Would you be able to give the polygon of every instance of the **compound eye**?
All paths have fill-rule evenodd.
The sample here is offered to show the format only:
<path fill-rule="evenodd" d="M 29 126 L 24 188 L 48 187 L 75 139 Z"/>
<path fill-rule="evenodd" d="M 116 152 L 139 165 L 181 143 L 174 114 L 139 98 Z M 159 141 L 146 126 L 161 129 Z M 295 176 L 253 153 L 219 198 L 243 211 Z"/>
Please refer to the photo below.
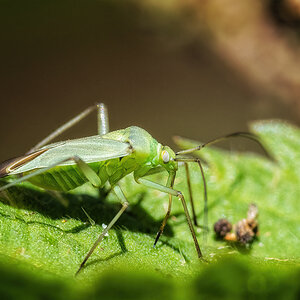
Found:
<path fill-rule="evenodd" d="M 169 155 L 168 151 L 164 150 L 163 152 L 162 150 L 162 159 L 164 163 L 168 163 L 170 159 L 170 155 Z"/>

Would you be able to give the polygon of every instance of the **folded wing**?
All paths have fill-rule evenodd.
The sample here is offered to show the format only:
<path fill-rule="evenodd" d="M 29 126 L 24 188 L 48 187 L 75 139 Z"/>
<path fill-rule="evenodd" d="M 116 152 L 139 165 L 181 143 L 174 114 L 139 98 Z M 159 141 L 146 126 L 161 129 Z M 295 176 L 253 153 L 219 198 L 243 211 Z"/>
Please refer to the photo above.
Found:
<path fill-rule="evenodd" d="M 73 165 L 76 163 L 72 160 L 61 163 L 58 162 L 74 156 L 77 156 L 87 163 L 98 162 L 129 155 L 132 151 L 130 144 L 122 142 L 116 140 L 106 139 L 99 136 L 92 136 L 83 138 L 65 141 L 52 144 L 45 146 L 33 153 L 5 162 L 0 165 L 1 172 L 0 177 L 11 175 L 18 174 L 36 169 L 47 167 L 59 163 L 58 165 Z"/>

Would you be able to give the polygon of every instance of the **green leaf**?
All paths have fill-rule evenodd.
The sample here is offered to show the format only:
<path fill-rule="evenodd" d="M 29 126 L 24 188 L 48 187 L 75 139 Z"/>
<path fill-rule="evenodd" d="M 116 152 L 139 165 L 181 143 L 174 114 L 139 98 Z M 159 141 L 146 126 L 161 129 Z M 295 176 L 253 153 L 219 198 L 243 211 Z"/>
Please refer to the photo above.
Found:
<path fill-rule="evenodd" d="M 250 129 L 258 135 L 266 148 L 275 160 L 256 154 L 231 152 L 210 147 L 197 153 L 206 163 L 204 168 L 208 188 L 209 220 L 210 230 L 207 242 L 203 243 L 203 233 L 200 227 L 196 230 L 201 248 L 208 263 L 199 262 L 180 201 L 173 199 L 172 213 L 163 235 L 154 249 L 153 244 L 156 233 L 166 212 L 168 197 L 162 193 L 146 189 L 136 184 L 131 175 L 123 179 L 121 185 L 131 204 L 129 208 L 94 253 L 81 273 L 75 279 L 74 275 L 87 252 L 102 231 L 102 224 L 107 224 L 121 207 L 113 193 L 96 190 L 87 184 L 63 196 L 64 201 L 60 201 L 46 192 L 26 182 L 10 189 L 0 206 L 0 269 L 4 275 L 0 286 L 9 296 L 17 297 L 18 293 L 13 287 L 15 280 L 23 282 L 19 289 L 28 295 L 28 299 L 38 299 L 44 289 L 50 290 L 48 298 L 88 298 L 106 295 L 105 299 L 117 299 L 120 294 L 131 300 L 134 294 L 138 299 L 164 299 L 168 296 L 178 299 L 202 295 L 218 297 L 218 293 L 229 298 L 233 295 L 242 297 L 246 292 L 254 295 L 280 295 L 287 290 L 293 296 L 298 292 L 300 229 L 299 221 L 300 177 L 300 130 L 281 121 L 255 122 Z M 243 248 L 217 240 L 212 230 L 213 223 L 224 217 L 234 223 L 245 217 L 249 204 L 254 202 L 258 205 L 260 236 L 250 247 Z M 202 225 L 203 213 L 203 185 L 197 165 L 191 165 L 191 178 L 198 220 Z M 174 186 L 188 197 L 184 168 L 180 167 Z M 200 143 L 177 137 L 177 142 L 184 150 Z M 151 175 L 156 182 L 166 183 L 166 175 Z M 96 225 L 91 225 L 89 218 L 95 221 Z"/>

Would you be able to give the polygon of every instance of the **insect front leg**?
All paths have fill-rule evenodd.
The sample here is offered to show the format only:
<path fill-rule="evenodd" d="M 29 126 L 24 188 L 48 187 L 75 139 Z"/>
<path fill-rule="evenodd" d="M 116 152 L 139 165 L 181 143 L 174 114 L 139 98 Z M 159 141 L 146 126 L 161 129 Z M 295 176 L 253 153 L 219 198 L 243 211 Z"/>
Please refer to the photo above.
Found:
<path fill-rule="evenodd" d="M 192 207 L 192 208 L 194 220 L 195 223 L 196 217 L 194 209 L 194 205 L 192 195 L 192 194 L 189 171 L 187 162 L 197 162 L 200 169 L 203 182 L 204 204 L 204 223 L 203 227 L 205 231 L 204 237 L 204 241 L 205 243 L 207 239 L 208 223 L 208 203 L 207 190 L 207 186 L 203 168 L 201 162 L 199 158 L 177 157 L 174 159 L 179 162 L 184 162 L 186 171 L 187 180 L 189 191 Z M 198 226 L 197 224 L 194 225 Z"/>
<path fill-rule="evenodd" d="M 190 175 L 189 168 L 187 163 L 184 163 L 185 167 L 187 183 L 190 197 L 190 201 L 192 206 L 192 210 L 194 225 L 197 226 L 198 226 L 198 224 L 196 216 L 194 203 L 193 199 L 193 195 L 191 185 Z"/>
<path fill-rule="evenodd" d="M 172 195 L 169 194 L 169 199 L 168 208 L 165 216 L 157 234 L 155 240 L 153 247 L 155 247 L 160 237 L 163 232 L 166 225 L 166 224 L 171 212 L 172 200 Z M 175 179 L 175 175 L 170 173 L 167 182 L 167 187 L 173 188 L 174 183 Z"/>
<path fill-rule="evenodd" d="M 89 114 L 95 110 L 97 110 L 97 120 L 98 134 L 101 135 L 108 133 L 109 129 L 108 118 L 107 110 L 104 104 L 102 103 L 98 103 L 94 105 L 89 107 L 79 114 L 58 128 L 37 144 L 26 153 L 30 153 L 33 152 L 47 144 L 60 135 L 68 129 L 72 127 L 88 116 Z"/>
<path fill-rule="evenodd" d="M 185 214 L 188 224 L 190 230 L 193 238 L 197 253 L 199 258 L 202 258 L 202 253 L 199 246 L 194 229 L 192 224 L 183 194 L 179 191 L 177 191 L 173 189 L 162 185 L 143 178 L 136 178 L 137 183 L 139 183 L 147 187 L 161 191 L 170 195 L 178 197 L 181 201 L 184 209 Z"/>
<path fill-rule="evenodd" d="M 167 212 L 164 218 L 159 230 L 155 239 L 155 241 L 153 247 L 155 247 L 160 237 L 163 232 L 168 219 L 170 215 L 172 202 L 172 195 L 169 194 L 169 200 Z"/>
<path fill-rule="evenodd" d="M 92 247 L 87 254 L 76 273 L 76 275 L 79 273 L 84 266 L 86 262 L 89 258 L 96 248 L 100 243 L 109 230 L 117 221 L 129 205 L 129 203 L 119 185 L 117 185 L 113 187 L 113 189 L 116 195 L 120 201 L 122 205 L 122 207 L 119 211 L 107 226 L 97 239 Z"/>

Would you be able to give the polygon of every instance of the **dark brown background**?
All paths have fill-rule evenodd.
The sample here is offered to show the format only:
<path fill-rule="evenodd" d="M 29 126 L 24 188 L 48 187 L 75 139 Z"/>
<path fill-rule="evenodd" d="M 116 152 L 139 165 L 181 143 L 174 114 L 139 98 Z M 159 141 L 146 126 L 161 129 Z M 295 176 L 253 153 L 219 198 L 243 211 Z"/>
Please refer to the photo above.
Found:
<path fill-rule="evenodd" d="M 186 32 L 179 20 L 163 13 L 138 7 L 128 1 L 18 1 L 1 1 L 0 17 L 1 27 L 1 76 L 0 161 L 23 153 L 57 127 L 96 101 L 104 101 L 109 108 L 110 124 L 112 130 L 134 125 L 142 126 L 163 143 L 172 144 L 171 137 L 177 134 L 204 141 L 223 134 L 247 129 L 247 122 L 257 119 L 276 118 L 283 118 L 299 123 L 293 108 L 277 100 L 275 96 L 258 96 L 250 86 L 212 53 L 206 45 L 205 39 L 197 40 Z M 86 120 L 62 137 L 79 137 L 96 133 L 95 116 Z"/>

